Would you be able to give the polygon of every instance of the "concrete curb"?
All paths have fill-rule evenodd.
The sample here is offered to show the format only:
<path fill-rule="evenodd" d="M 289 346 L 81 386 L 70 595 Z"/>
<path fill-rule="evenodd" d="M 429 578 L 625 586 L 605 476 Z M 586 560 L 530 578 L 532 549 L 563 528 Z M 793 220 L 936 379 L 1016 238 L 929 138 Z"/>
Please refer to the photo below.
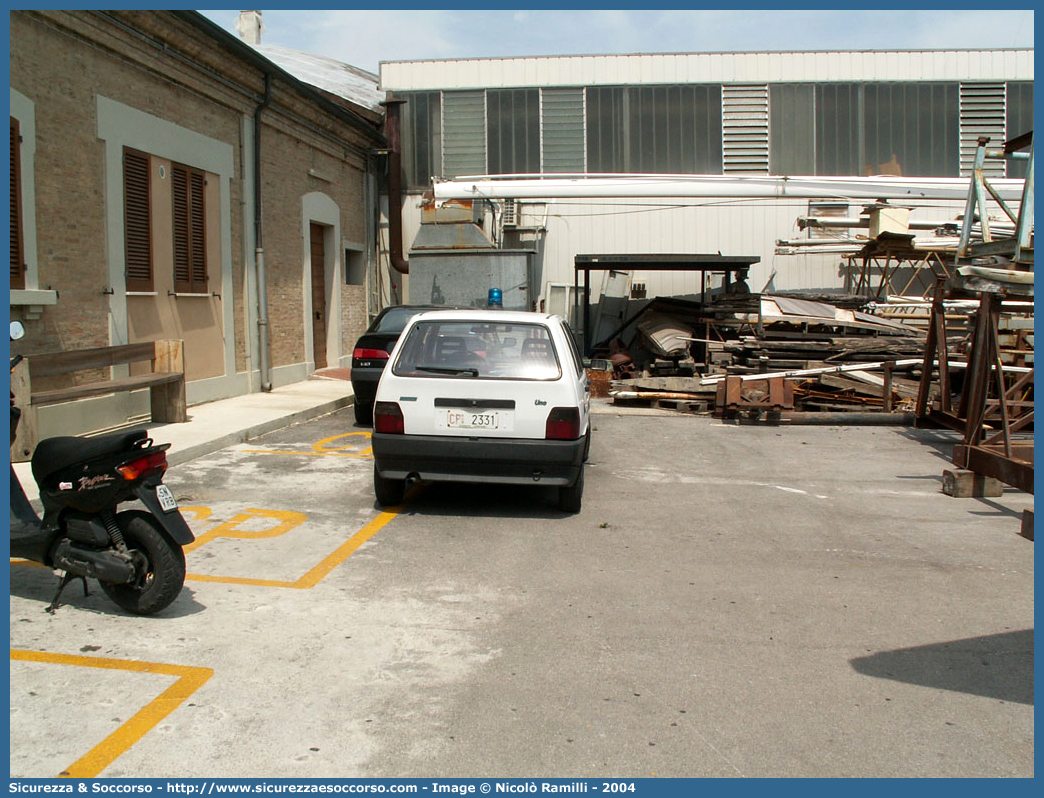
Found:
<path fill-rule="evenodd" d="M 277 417 L 234 432 L 194 445 L 168 450 L 168 465 L 174 466 L 215 452 L 229 446 L 245 442 L 270 432 L 314 419 L 352 405 L 354 401 L 354 396 L 348 395 L 286 415 Z"/>

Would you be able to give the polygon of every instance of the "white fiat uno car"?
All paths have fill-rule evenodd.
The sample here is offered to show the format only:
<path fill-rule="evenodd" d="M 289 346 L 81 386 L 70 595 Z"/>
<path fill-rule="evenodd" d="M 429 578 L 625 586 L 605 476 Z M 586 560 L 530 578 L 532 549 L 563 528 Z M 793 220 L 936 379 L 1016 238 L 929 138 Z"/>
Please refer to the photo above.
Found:
<path fill-rule="evenodd" d="M 583 363 L 571 332 L 561 317 L 537 313 L 496 310 L 442 310 L 420 313 L 406 326 L 389 358 L 376 393 L 373 418 L 374 489 L 379 505 L 400 504 L 408 481 L 455 481 L 558 486 L 558 508 L 577 513 L 581 506 L 584 464 L 590 448 L 590 389 Z"/>

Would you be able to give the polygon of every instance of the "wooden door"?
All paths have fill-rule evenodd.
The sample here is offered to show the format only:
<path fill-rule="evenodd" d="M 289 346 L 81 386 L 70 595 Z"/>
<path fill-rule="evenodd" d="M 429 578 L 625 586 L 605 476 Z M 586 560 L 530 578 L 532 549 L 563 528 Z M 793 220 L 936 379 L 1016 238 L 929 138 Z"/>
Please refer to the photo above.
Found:
<path fill-rule="evenodd" d="M 313 346 L 315 369 L 327 368 L 327 333 L 326 310 L 324 226 L 311 222 L 310 229 L 311 276 L 313 317 L 312 326 Z"/>

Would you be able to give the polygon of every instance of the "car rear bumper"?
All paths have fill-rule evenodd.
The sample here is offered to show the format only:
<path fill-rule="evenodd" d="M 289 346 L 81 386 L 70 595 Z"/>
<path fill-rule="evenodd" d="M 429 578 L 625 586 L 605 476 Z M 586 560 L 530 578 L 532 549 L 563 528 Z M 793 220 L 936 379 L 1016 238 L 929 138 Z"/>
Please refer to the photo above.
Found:
<path fill-rule="evenodd" d="M 372 405 L 375 397 L 379 381 L 383 373 L 383 369 L 365 369 L 352 367 L 350 379 L 356 403 Z"/>
<path fill-rule="evenodd" d="M 383 478 L 402 479 L 413 476 L 422 480 L 520 484 L 571 485 L 575 482 L 582 464 L 584 438 L 574 441 L 506 439 L 483 439 L 467 437 L 403 435 L 373 433 L 371 440 L 377 470 Z"/>

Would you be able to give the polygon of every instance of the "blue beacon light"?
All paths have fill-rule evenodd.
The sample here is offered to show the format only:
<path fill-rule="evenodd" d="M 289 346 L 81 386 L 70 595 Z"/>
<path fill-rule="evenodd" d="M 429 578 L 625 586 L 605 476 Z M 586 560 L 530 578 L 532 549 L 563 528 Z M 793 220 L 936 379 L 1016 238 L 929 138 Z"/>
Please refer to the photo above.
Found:
<path fill-rule="evenodd" d="M 491 309 L 503 309 L 502 292 L 501 288 L 490 288 L 488 292 L 487 307 Z"/>

